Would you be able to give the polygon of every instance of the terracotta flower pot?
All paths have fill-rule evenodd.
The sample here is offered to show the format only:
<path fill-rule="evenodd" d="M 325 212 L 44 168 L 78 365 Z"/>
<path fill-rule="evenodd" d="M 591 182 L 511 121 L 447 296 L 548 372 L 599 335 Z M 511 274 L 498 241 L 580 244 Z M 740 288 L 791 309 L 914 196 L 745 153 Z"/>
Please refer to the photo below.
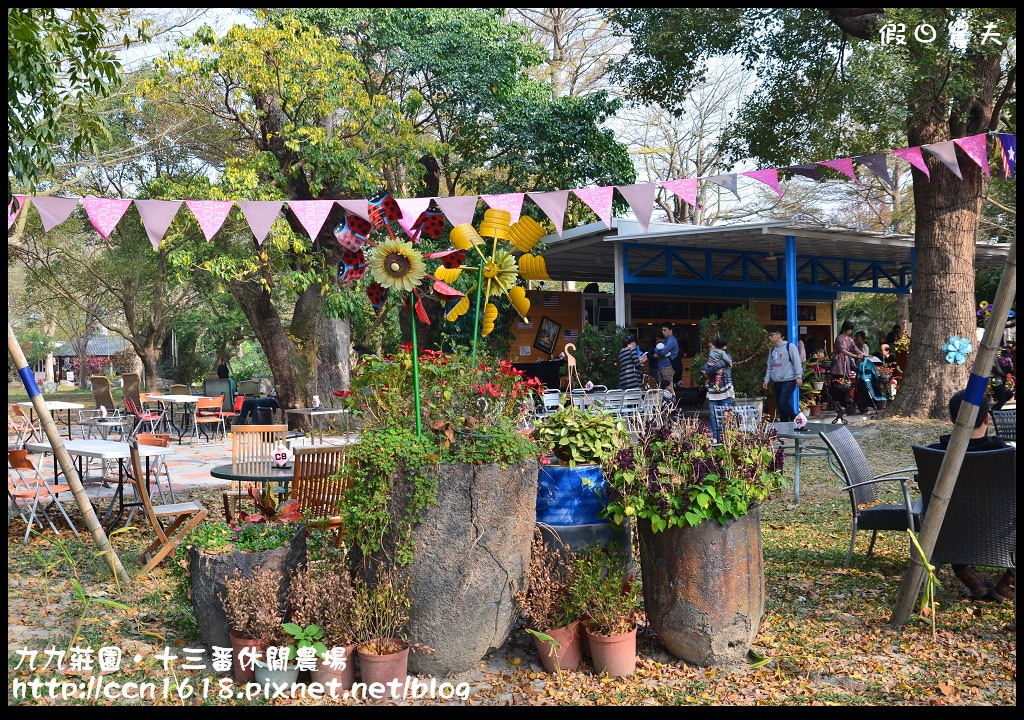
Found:
<path fill-rule="evenodd" d="M 398 639 L 388 639 L 403 648 L 398 652 L 385 655 L 378 655 L 367 652 L 366 644 L 358 646 L 358 654 L 360 663 L 362 682 L 369 686 L 374 683 L 381 683 L 386 685 L 396 679 L 404 685 L 407 675 L 409 652 L 408 644 Z M 400 686 L 396 694 L 389 686 L 388 691 L 391 699 L 401 699 L 404 688 Z"/>
<path fill-rule="evenodd" d="M 232 657 L 233 675 L 236 683 L 240 684 L 254 681 L 255 676 L 253 667 L 251 665 L 245 669 L 242 668 L 239 657 L 240 651 L 245 648 L 251 648 L 262 651 L 264 648 L 264 644 L 261 640 L 256 640 L 240 636 L 233 629 L 229 633 L 229 638 L 232 649 Z"/>
<path fill-rule="evenodd" d="M 595 672 L 600 674 L 606 672 L 612 677 L 630 676 L 635 671 L 636 663 L 636 626 L 630 632 L 608 637 L 594 634 L 587 629 L 586 634 L 591 649 L 593 665 Z"/>
<path fill-rule="evenodd" d="M 591 658 L 592 656 L 588 636 L 588 632 L 591 626 L 591 622 L 588 618 L 580 621 L 580 644 L 582 656 L 586 658 Z"/>
<path fill-rule="evenodd" d="M 821 417 L 822 413 L 821 405 L 817 404 L 809 406 L 810 416 L 813 417 Z"/>
<path fill-rule="evenodd" d="M 332 680 L 336 680 L 339 690 L 350 690 L 355 681 L 355 668 L 357 645 L 354 643 L 344 647 L 345 668 L 337 670 L 332 669 L 330 664 L 321 660 L 319 666 L 316 670 L 311 671 L 311 681 L 326 685 Z"/>
<path fill-rule="evenodd" d="M 582 661 L 581 648 L 581 634 L 580 625 L 578 621 L 564 627 L 549 630 L 543 633 L 549 636 L 561 646 L 555 649 L 552 644 L 533 635 L 535 645 L 540 656 L 542 664 L 547 672 L 556 672 L 560 670 L 576 670 Z"/>

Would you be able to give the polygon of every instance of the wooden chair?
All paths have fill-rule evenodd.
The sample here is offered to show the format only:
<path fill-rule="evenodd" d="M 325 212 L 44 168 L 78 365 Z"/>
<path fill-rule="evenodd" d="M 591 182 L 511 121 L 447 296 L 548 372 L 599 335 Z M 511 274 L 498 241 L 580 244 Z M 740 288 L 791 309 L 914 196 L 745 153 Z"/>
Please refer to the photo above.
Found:
<path fill-rule="evenodd" d="M 166 501 L 160 482 L 161 474 L 166 480 L 168 494 L 172 503 L 176 502 L 168 466 L 162 456 L 155 456 L 153 465 L 150 471 L 154 478 L 154 482 L 162 503 Z M 170 444 L 170 434 L 164 433 L 139 433 L 136 437 L 139 445 L 153 446 L 167 448 Z"/>
<path fill-rule="evenodd" d="M 345 448 L 336 446 L 296 448 L 294 474 L 289 493 L 289 497 L 297 500 L 302 511 L 312 526 L 337 530 L 336 543 L 340 543 L 343 536 L 343 524 L 339 512 L 343 494 L 348 488 L 347 482 L 337 477 L 340 469 L 344 467 L 346 460 Z"/>
<path fill-rule="evenodd" d="M 222 395 L 218 397 L 206 398 L 199 398 L 196 404 L 195 415 L 195 421 L 199 430 L 205 436 L 205 431 L 200 426 L 211 424 L 219 425 L 221 430 L 222 438 L 226 439 L 226 428 L 225 419 L 222 413 L 222 407 L 224 396 Z"/>
<path fill-rule="evenodd" d="M 36 467 L 26 450 L 18 449 L 8 451 L 9 471 L 8 496 L 12 503 L 27 524 L 23 545 L 27 544 L 33 525 L 37 522 L 42 529 L 43 525 L 40 515 L 44 518 L 55 533 L 59 534 L 48 512 L 51 507 L 55 505 L 76 537 L 80 537 L 77 530 L 64 510 L 59 495 L 70 492 L 70 486 L 49 483 Z M 32 503 L 27 519 L 19 500 Z"/>
<path fill-rule="evenodd" d="M 235 425 L 232 431 L 232 464 L 236 465 L 246 463 L 269 463 L 271 454 L 276 445 L 285 441 L 287 430 L 287 425 Z M 222 494 L 226 520 L 231 523 L 243 496 L 241 483 L 233 483 L 233 487 Z"/>
<path fill-rule="evenodd" d="M 147 573 L 159 564 L 164 557 L 173 553 L 178 543 L 208 515 L 208 510 L 199 502 L 187 502 L 164 505 L 153 507 L 145 481 L 137 481 L 135 485 L 149 521 L 157 537 L 140 555 L 140 562 L 144 562 L 143 573 Z M 144 478 L 137 443 L 132 442 L 130 450 L 133 477 L 139 479 Z M 160 520 L 171 520 L 171 523 L 165 530 Z"/>
<path fill-rule="evenodd" d="M 182 384 L 176 384 L 170 386 L 166 394 L 173 395 L 190 395 L 192 394 L 190 386 Z"/>

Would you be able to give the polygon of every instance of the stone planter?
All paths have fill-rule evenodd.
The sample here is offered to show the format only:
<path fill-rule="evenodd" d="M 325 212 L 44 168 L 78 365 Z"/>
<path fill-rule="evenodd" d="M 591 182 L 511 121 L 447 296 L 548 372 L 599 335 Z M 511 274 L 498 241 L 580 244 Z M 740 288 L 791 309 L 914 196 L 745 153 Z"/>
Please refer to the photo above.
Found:
<path fill-rule="evenodd" d="M 222 599 L 226 593 L 225 580 L 239 570 L 242 576 L 251 578 L 256 569 L 261 568 L 275 570 L 283 574 L 278 596 L 283 602 L 287 597 L 291 575 L 296 568 L 306 566 L 306 529 L 302 526 L 288 544 L 276 549 L 256 553 L 234 552 L 227 554 L 209 554 L 194 546 L 189 549 L 189 560 L 192 606 L 203 642 L 209 646 L 230 647 L 229 630 Z"/>
<path fill-rule="evenodd" d="M 441 676 L 473 669 L 489 650 L 502 646 L 513 626 L 517 613 L 511 589 L 524 587 L 534 529 L 537 492 L 537 461 L 532 459 L 503 467 L 499 464 L 476 465 L 450 464 L 439 466 L 438 504 L 425 510 L 421 523 L 413 529 L 414 562 L 399 570 L 410 578 L 411 617 L 407 629 L 409 641 L 435 649 L 433 654 L 412 650 L 408 668 L 415 673 Z M 407 491 L 397 490 L 391 518 L 404 518 Z M 397 489 L 405 484 L 400 476 L 395 483 Z M 393 557 L 389 549 L 381 558 Z"/>
<path fill-rule="evenodd" d="M 764 573 L 759 508 L 755 507 L 750 513 L 723 526 L 711 520 L 693 528 L 674 528 L 655 534 L 647 521 L 638 522 L 646 615 L 652 628 L 671 654 L 691 664 L 705 666 L 726 664 L 744 660 L 758 629 L 764 612 Z"/>

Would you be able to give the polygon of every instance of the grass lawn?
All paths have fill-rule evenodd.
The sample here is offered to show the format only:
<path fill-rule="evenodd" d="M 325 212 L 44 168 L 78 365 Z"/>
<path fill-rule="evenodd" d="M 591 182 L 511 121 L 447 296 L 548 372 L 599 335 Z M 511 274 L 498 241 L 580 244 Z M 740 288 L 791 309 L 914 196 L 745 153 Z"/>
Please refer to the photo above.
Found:
<path fill-rule="evenodd" d="M 864 558 L 870 534 L 863 532 L 851 569 L 842 569 L 850 528 L 850 505 L 823 460 L 807 460 L 803 466 L 800 506 L 793 505 L 791 487 L 767 503 L 762 512 L 767 589 L 765 615 L 754 645 L 755 652 L 772 660 L 762 667 L 696 668 L 671 658 L 650 631 L 640 630 L 638 671 L 630 678 L 602 679 L 587 670 L 565 673 L 561 681 L 540 671 L 539 660 L 521 626 L 506 645 L 483 660 L 479 669 L 465 675 L 473 688 L 470 704 L 633 704 L 936 705 L 1016 705 L 1016 643 L 1014 606 L 970 602 L 948 566 L 941 569 L 936 638 L 926 617 L 916 616 L 900 630 L 887 624 L 908 557 L 909 543 L 900 533 L 881 533 L 872 559 Z M 174 650 L 198 645 L 187 605 L 181 603 L 168 560 L 153 573 L 120 590 L 105 578 L 91 541 L 59 543 L 51 532 L 32 539 L 28 548 L 19 544 L 24 525 L 18 521 L 9 526 L 9 681 L 34 677 L 27 668 L 16 669 L 19 649 L 67 648 L 74 637 L 79 646 L 118 646 L 127 659 L 117 680 L 138 679 L 161 682 L 166 674 L 152 656 L 166 646 Z M 947 428 L 942 422 L 868 422 L 862 444 L 876 472 L 912 465 L 911 443 L 929 441 Z M 112 541 L 133 577 L 139 573 L 135 555 L 152 533 L 136 519 L 137 529 L 115 535 Z M 211 672 L 175 670 L 175 677 L 197 687 L 205 677 L 216 690 L 218 677 Z M 219 508 L 217 492 L 197 494 L 208 508 Z M 88 601 L 76 597 L 73 581 L 79 578 Z M 129 607 L 123 611 L 99 603 L 114 599 Z M 197 704 L 204 702 L 194 696 L 183 702 Z"/>

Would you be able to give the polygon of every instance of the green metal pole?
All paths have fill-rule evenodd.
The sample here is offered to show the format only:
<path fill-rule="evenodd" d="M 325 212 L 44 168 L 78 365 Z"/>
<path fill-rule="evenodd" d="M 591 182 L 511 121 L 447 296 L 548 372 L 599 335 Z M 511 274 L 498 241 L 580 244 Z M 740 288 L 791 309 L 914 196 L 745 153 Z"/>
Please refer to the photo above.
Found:
<path fill-rule="evenodd" d="M 478 275 L 476 287 L 476 303 L 474 326 L 473 346 L 472 355 L 474 361 L 476 357 L 479 333 L 480 329 L 480 319 L 483 273 L 483 261 L 478 269 Z"/>
<path fill-rule="evenodd" d="M 419 374 L 418 347 L 416 328 L 416 319 L 415 306 L 416 298 L 414 294 L 410 292 L 410 320 L 413 362 L 414 388 L 414 396 L 416 419 L 417 436 L 422 438 L 421 397 Z"/>

